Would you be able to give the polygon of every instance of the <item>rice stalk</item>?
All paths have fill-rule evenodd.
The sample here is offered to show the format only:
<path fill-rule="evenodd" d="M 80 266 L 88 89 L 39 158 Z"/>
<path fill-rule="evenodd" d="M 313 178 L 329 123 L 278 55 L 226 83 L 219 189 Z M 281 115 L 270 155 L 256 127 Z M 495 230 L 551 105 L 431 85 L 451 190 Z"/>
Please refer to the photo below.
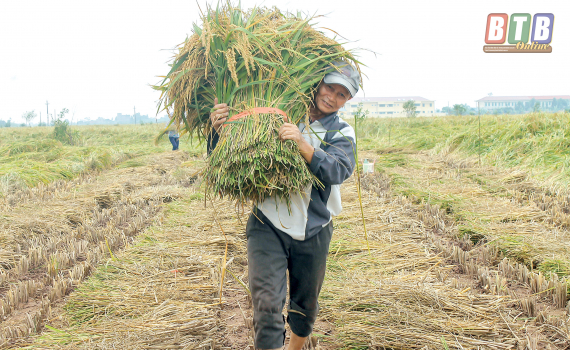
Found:
<path fill-rule="evenodd" d="M 210 116 L 215 99 L 230 106 L 230 117 L 257 107 L 271 107 L 284 111 L 291 123 L 308 122 L 308 113 L 311 108 L 314 90 L 325 74 L 334 70 L 331 61 L 344 60 L 353 63 L 358 69 L 358 61 L 336 41 L 327 37 L 312 27 L 313 18 L 281 12 L 276 8 L 256 8 L 246 11 L 229 3 L 214 8 L 208 7 L 202 18 L 202 26 L 194 24 L 193 33 L 180 47 L 168 73 L 162 82 L 153 87 L 161 92 L 158 108 L 166 110 L 171 117 L 171 124 L 185 132 L 204 138 L 212 132 Z M 309 185 L 320 185 L 307 167 L 295 144 L 290 141 L 283 143 L 278 139 L 278 130 L 285 120 L 279 114 L 251 114 L 243 118 L 226 122 L 216 148 L 212 154 L 204 176 L 207 189 L 215 195 L 226 196 L 243 204 L 249 201 L 257 203 L 270 196 L 278 196 L 290 205 L 289 194 L 306 192 Z"/>

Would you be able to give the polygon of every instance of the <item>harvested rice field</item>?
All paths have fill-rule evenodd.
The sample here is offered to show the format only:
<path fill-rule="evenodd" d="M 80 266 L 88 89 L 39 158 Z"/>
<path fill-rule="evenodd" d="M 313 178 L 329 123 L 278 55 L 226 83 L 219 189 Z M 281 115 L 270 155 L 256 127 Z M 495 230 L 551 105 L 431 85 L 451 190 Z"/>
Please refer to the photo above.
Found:
<path fill-rule="evenodd" d="M 494 154 L 477 158 L 464 146 L 449 147 L 451 134 L 441 136 L 431 145 L 420 145 L 414 140 L 404 141 L 405 127 L 430 131 L 431 124 L 444 122 L 418 118 L 417 125 L 400 126 L 395 142 L 379 132 L 389 121 L 365 121 L 359 158 L 374 159 L 376 172 L 361 177 L 362 197 L 368 242 L 365 238 L 356 179 L 353 175 L 342 187 L 343 211 L 334 221 L 334 230 L 320 302 L 321 310 L 307 349 L 562 349 L 570 348 L 566 277 L 570 272 L 568 191 L 560 178 L 545 178 L 544 172 L 534 171 L 526 153 L 522 164 L 497 163 Z M 163 140 L 155 149 L 149 136 L 145 154 L 66 178 L 11 187 L 6 185 L 0 200 L 0 278 L 1 348 L 38 349 L 253 349 L 251 301 L 249 297 L 245 229 L 248 213 L 229 201 L 205 199 L 200 173 L 207 164 L 203 148 L 181 141 L 182 151 L 171 152 Z M 456 135 L 463 130 L 451 120 Z"/>

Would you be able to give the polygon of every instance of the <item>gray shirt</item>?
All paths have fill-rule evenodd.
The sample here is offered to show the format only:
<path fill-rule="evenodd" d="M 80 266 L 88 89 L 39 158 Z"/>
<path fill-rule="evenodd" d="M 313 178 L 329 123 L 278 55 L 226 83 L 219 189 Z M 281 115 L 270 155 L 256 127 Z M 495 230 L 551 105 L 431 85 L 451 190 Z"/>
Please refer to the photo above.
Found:
<path fill-rule="evenodd" d="M 303 194 L 291 194 L 291 214 L 285 202 L 271 196 L 257 206 L 275 227 L 297 240 L 305 240 L 315 235 L 331 221 L 332 217 L 339 214 L 342 210 L 340 189 L 340 185 L 352 175 L 356 163 L 354 154 L 355 140 L 355 133 L 353 128 L 339 117 L 336 112 L 312 123 L 307 128 L 302 122 L 298 126 L 305 139 L 316 149 L 309 166 L 310 170 L 324 184 L 323 188 L 309 184 Z M 209 155 L 218 143 L 219 135 L 213 130 L 208 136 L 207 147 Z"/>
<path fill-rule="evenodd" d="M 352 175 L 355 164 L 354 148 L 355 144 L 355 133 L 352 127 L 340 118 L 336 112 L 306 126 L 302 122 L 298 126 L 305 140 L 313 146 L 315 151 L 309 166 L 310 170 L 322 183 L 325 187 L 319 187 L 309 184 L 303 193 L 290 193 L 291 204 L 290 211 L 285 202 L 275 197 L 269 197 L 257 206 L 276 228 L 286 233 L 296 240 L 305 240 L 315 235 L 331 221 L 332 217 L 337 215 L 342 211 L 340 185 Z"/>

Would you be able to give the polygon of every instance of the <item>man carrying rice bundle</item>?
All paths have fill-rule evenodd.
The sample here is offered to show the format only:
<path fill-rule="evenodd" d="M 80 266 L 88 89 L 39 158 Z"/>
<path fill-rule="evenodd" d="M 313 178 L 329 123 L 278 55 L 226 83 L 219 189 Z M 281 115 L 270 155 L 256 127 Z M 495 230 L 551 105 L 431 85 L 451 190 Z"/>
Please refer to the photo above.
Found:
<path fill-rule="evenodd" d="M 311 332 L 318 312 L 318 297 L 324 278 L 328 249 L 332 234 L 332 217 L 341 212 L 340 185 L 352 174 L 355 164 L 355 131 L 337 116 L 337 111 L 358 91 L 360 82 L 359 63 L 350 51 L 312 26 L 313 17 L 305 17 L 273 8 L 256 8 L 245 10 L 228 3 L 214 8 L 209 7 L 201 17 L 201 25 L 193 23 L 193 34 L 181 44 L 168 72 L 154 89 L 160 91 L 159 108 L 165 109 L 171 117 L 170 123 L 191 134 L 208 138 L 208 161 L 202 175 L 206 191 L 213 198 L 228 198 L 238 205 L 252 207 L 246 230 L 248 243 L 249 279 L 254 311 L 255 347 L 259 349 L 275 349 L 283 347 L 285 336 L 285 322 L 282 312 L 286 299 L 288 270 L 289 278 L 290 302 L 288 306 L 288 322 L 292 331 L 289 349 L 300 349 Z"/>
<path fill-rule="evenodd" d="M 310 126 L 302 122 L 297 125 L 286 122 L 280 127 L 278 135 L 281 141 L 291 140 L 295 142 L 307 166 L 323 186 L 309 184 L 306 193 L 291 193 L 288 206 L 277 196 L 266 198 L 255 207 L 246 227 L 249 280 L 254 312 L 255 349 L 279 349 L 283 347 L 285 338 L 285 321 L 282 312 L 286 300 L 287 282 L 286 272 L 289 271 L 289 289 L 290 297 L 287 320 L 292 332 L 288 349 L 301 349 L 312 331 L 319 308 L 317 301 L 325 275 L 327 254 L 333 231 L 332 216 L 339 215 L 341 207 L 340 185 L 351 176 L 356 163 L 354 154 L 355 136 L 354 129 L 337 115 L 338 110 L 357 93 L 360 83 L 360 75 L 352 65 L 342 61 L 336 61 L 332 63 L 336 68 L 333 72 L 326 74 L 316 89 L 309 117 Z M 223 126 L 229 114 L 229 107 L 215 99 L 214 111 L 210 114 L 213 130 L 208 145 L 209 154 L 215 148 Z"/>

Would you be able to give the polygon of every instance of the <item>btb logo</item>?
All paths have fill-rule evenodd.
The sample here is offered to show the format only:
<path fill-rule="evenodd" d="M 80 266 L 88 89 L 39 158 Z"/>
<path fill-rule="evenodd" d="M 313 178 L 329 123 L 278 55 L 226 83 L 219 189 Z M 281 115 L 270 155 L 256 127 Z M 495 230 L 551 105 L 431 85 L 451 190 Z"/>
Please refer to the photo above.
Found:
<path fill-rule="evenodd" d="M 493 53 L 527 53 L 552 52 L 552 48 L 550 44 L 552 40 L 554 21 L 554 15 L 550 13 L 538 13 L 533 16 L 531 21 L 531 15 L 527 13 L 515 13 L 510 16 L 510 22 L 508 14 L 502 13 L 493 13 L 488 15 L 485 38 L 485 43 L 490 45 L 484 45 L 484 52 Z M 509 45 L 504 45 L 507 39 Z"/>

